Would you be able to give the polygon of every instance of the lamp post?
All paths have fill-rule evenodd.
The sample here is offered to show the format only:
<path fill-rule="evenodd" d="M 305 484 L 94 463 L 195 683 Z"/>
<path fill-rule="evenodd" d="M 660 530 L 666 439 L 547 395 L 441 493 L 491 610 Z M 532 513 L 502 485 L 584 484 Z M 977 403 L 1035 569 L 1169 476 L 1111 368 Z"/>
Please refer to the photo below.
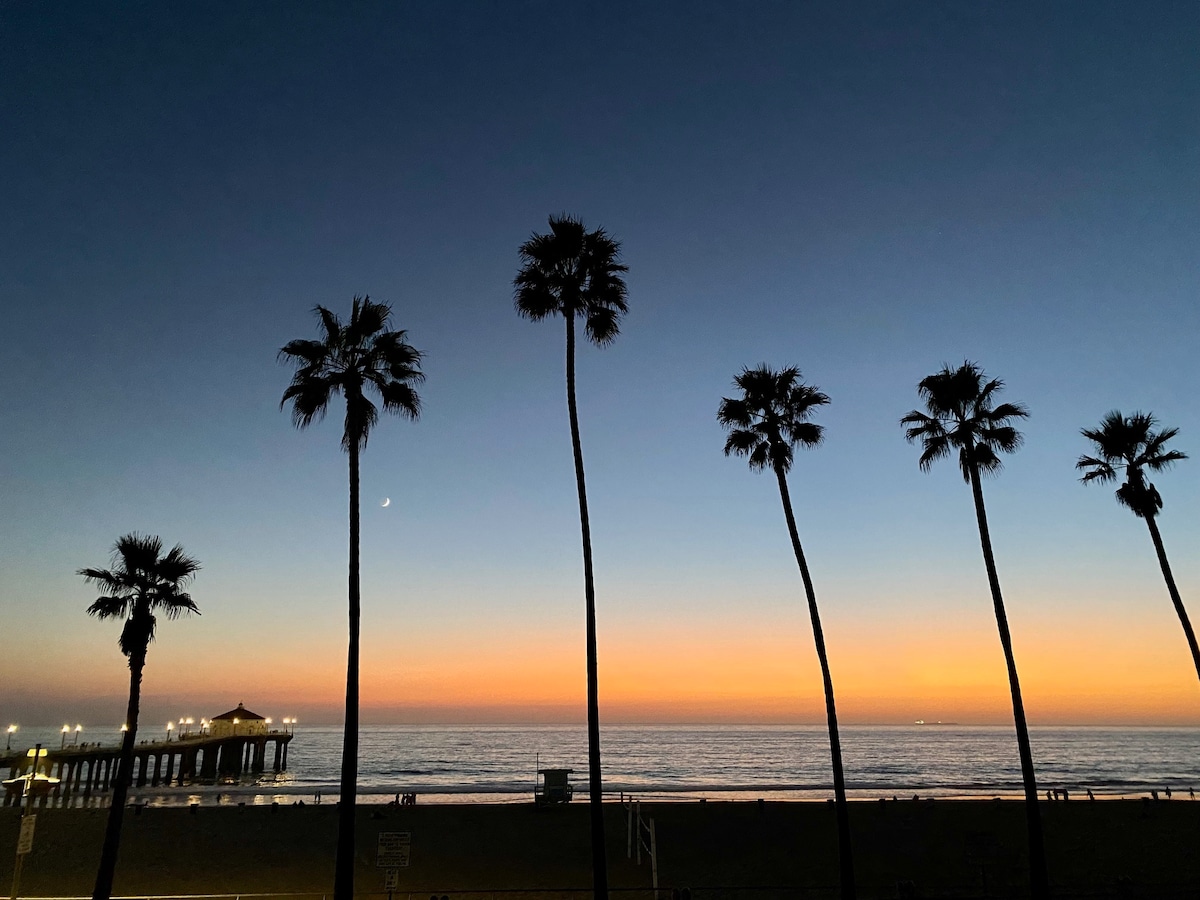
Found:
<path fill-rule="evenodd" d="M 12 736 L 19 728 L 19 726 L 15 724 L 10 724 L 7 729 L 7 734 L 6 751 L 11 751 L 11 742 Z"/>
<path fill-rule="evenodd" d="M 167 738 L 168 743 L 171 739 L 171 733 L 174 728 L 174 722 L 168 722 L 166 726 Z"/>
<path fill-rule="evenodd" d="M 194 724 L 194 718 L 189 717 L 185 720 L 187 727 L 187 732 L 190 737 L 191 726 Z"/>
<path fill-rule="evenodd" d="M 60 749 L 65 749 L 65 741 L 66 737 L 71 730 L 69 725 L 65 724 L 64 725 L 61 730 L 61 735 L 62 737 L 61 742 Z"/>
<path fill-rule="evenodd" d="M 74 740 L 73 744 L 76 746 L 78 745 L 80 734 L 82 730 L 82 724 L 77 724 L 74 730 Z"/>

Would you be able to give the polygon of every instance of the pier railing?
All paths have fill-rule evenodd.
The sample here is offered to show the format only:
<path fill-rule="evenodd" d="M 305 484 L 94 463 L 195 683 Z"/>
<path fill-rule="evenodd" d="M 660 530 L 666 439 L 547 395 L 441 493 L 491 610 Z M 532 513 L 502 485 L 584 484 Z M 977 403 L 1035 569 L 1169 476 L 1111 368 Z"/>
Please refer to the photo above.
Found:
<path fill-rule="evenodd" d="M 273 772 L 286 772 L 288 747 L 294 735 L 285 731 L 269 731 L 256 734 L 212 735 L 186 735 L 174 740 L 144 741 L 135 745 L 131 783 L 137 787 L 193 783 L 197 781 L 214 781 L 223 776 L 239 777 L 244 773 L 259 774 L 265 771 L 270 752 Z M 37 804 L 107 793 L 115 781 L 121 753 L 120 746 L 87 744 L 56 749 L 44 748 L 36 766 L 41 772 L 59 779 L 47 796 L 33 799 Z M 34 762 L 33 750 L 0 754 L 0 768 L 8 768 L 10 780 L 27 775 Z M 23 784 L 18 782 L 8 785 L 3 804 L 12 805 L 20 800 Z"/>

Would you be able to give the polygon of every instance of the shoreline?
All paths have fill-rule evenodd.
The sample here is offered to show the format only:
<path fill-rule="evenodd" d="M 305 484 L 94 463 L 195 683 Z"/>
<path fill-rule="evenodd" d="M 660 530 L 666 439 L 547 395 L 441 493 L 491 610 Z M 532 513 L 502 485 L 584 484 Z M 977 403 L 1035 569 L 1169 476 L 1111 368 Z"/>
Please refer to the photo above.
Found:
<path fill-rule="evenodd" d="M 340 796 L 336 784 L 291 784 L 209 784 L 129 789 L 128 805 L 159 809 L 201 807 L 321 805 L 337 804 Z M 720 787 L 654 785 L 634 790 L 605 789 L 604 803 L 616 803 L 625 800 L 647 803 L 748 803 L 757 802 L 815 804 L 832 802 L 832 788 L 774 786 Z M 423 788 L 409 784 L 400 784 L 390 791 L 358 787 L 355 805 L 373 807 L 394 805 L 398 795 L 413 793 L 421 805 L 446 806 L 499 805 L 509 806 L 532 803 L 532 789 L 481 790 L 474 786 Z M 1023 802 L 1024 794 L 1020 784 L 1002 788 L 891 790 L 848 787 L 848 800 L 854 803 L 931 801 L 977 803 L 1000 801 Z M 1119 789 L 1093 789 L 1094 802 L 1153 800 L 1155 792 L 1161 802 L 1200 802 L 1188 789 L 1175 790 L 1169 799 L 1158 785 L 1123 786 Z M 37 809 L 83 809 L 108 808 L 110 792 L 89 797 L 54 798 Z M 1041 786 L 1040 803 L 1089 803 L 1086 785 L 1067 785 L 1068 798 L 1048 800 L 1045 792 L 1062 791 L 1063 786 Z M 586 804 L 586 785 L 576 795 L 574 805 Z"/>

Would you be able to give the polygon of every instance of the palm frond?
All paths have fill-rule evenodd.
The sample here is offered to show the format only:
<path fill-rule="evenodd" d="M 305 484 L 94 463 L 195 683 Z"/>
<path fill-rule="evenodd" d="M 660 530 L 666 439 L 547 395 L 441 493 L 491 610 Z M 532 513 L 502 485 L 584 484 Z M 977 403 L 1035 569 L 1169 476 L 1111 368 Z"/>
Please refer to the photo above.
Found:
<path fill-rule="evenodd" d="M 748 463 L 751 470 L 763 470 L 772 462 L 771 458 L 770 447 L 768 443 L 760 441 L 754 448 L 749 455 Z"/>
<path fill-rule="evenodd" d="M 383 408 L 387 411 L 396 413 L 407 419 L 414 420 L 419 419 L 421 411 L 421 402 L 417 393 L 410 384 L 395 380 L 388 380 L 377 386 L 382 400 Z"/>
<path fill-rule="evenodd" d="M 128 615 L 130 604 L 130 598 L 122 596 L 100 596 L 87 609 L 87 614 L 103 620 L 104 619 Z"/>
<path fill-rule="evenodd" d="M 342 333 L 343 329 L 339 319 L 330 309 L 318 304 L 314 309 L 319 321 L 320 329 L 325 338 L 320 343 L 325 347 L 331 347 L 338 346 L 344 343 Z"/>
<path fill-rule="evenodd" d="M 1075 464 L 1076 469 L 1085 469 L 1090 470 L 1079 479 L 1084 483 L 1095 481 L 1103 483 L 1115 480 L 1117 476 L 1116 469 L 1108 462 L 1098 458 L 1084 455 L 1080 457 Z"/>
<path fill-rule="evenodd" d="M 1160 452 L 1152 456 L 1148 456 L 1144 461 L 1144 465 L 1152 471 L 1161 471 L 1170 468 L 1175 462 L 1188 459 L 1188 455 L 1180 451 L 1171 450 L 1164 453 Z"/>
<path fill-rule="evenodd" d="M 280 403 L 281 410 L 290 400 L 292 404 L 291 418 L 295 427 L 302 429 L 322 420 L 326 414 L 331 397 L 335 390 L 333 380 L 327 376 L 314 376 L 302 379 L 298 379 L 286 388 Z"/>
<path fill-rule="evenodd" d="M 753 368 L 745 368 L 733 379 L 741 397 L 721 399 L 717 412 L 718 423 L 729 432 L 725 445 L 725 454 L 747 455 L 750 468 L 757 470 L 770 466 L 773 470 L 786 473 L 792 465 L 795 446 L 816 447 L 823 441 L 823 427 L 808 420 L 815 408 L 829 403 L 828 396 L 801 381 L 799 371 L 794 365 L 776 371 L 765 363 Z"/>
<path fill-rule="evenodd" d="M 622 274 L 628 268 L 619 262 L 620 245 L 601 228 L 589 233 L 578 218 L 564 215 L 549 217 L 549 234 L 535 234 L 518 249 L 521 267 L 514 279 L 514 307 L 522 317 L 535 321 L 557 314 L 572 317 L 580 314 L 585 320 L 584 329 L 587 339 L 600 346 L 610 343 L 619 335 L 620 318 L 627 310 L 627 289 Z"/>
<path fill-rule="evenodd" d="M 297 428 L 305 428 L 324 417 L 334 395 L 341 395 L 347 403 L 342 439 L 342 449 L 362 448 L 378 419 L 378 409 L 362 392 L 369 388 L 380 395 L 384 409 L 415 420 L 420 413 L 420 400 L 413 386 L 424 380 L 419 366 L 423 355 L 409 344 L 405 330 L 387 331 L 392 313 L 389 305 L 371 300 L 369 296 L 354 296 L 349 320 L 344 326 L 334 313 L 320 305 L 314 311 L 318 320 L 322 341 L 293 340 L 280 351 L 280 359 L 297 364 L 291 382 L 285 390 L 280 404 L 282 409 L 290 403 L 293 423 Z"/>
<path fill-rule="evenodd" d="M 728 435 L 724 447 L 725 456 L 736 455 L 748 455 L 763 442 L 754 432 L 741 429 L 734 429 Z"/>
<path fill-rule="evenodd" d="M 373 337 L 385 331 L 391 315 L 391 310 L 388 305 L 371 301 L 368 296 L 354 298 L 352 306 L 352 317 L 345 330 L 344 339 L 345 344 L 350 347 L 363 347 L 368 345 Z"/>
<path fill-rule="evenodd" d="M 585 334 L 590 342 L 598 346 L 610 345 L 620 334 L 618 310 L 606 307 L 588 308 L 585 320 Z"/>
<path fill-rule="evenodd" d="M 78 571 L 86 582 L 102 586 L 107 591 L 88 607 L 87 613 L 101 619 L 122 617 L 126 619 L 119 642 L 122 652 L 129 656 L 143 652 L 147 643 L 153 639 L 155 624 L 154 610 L 158 610 L 172 619 L 185 612 L 200 612 L 191 596 L 182 589 L 192 581 L 201 567 L 198 561 L 184 552 L 182 546 L 176 545 L 164 554 L 160 537 L 131 533 L 118 539 L 112 552 L 113 566 L 111 570 L 84 568 Z"/>
<path fill-rule="evenodd" d="M 745 399 L 737 398 L 723 398 L 719 406 L 717 416 L 719 424 L 726 428 L 749 429 L 754 423 L 754 419 L 751 413 L 749 405 Z"/>
<path fill-rule="evenodd" d="M 1081 434 L 1092 443 L 1097 456 L 1081 456 L 1076 467 L 1091 470 L 1080 480 L 1086 483 L 1092 481 L 1107 482 L 1117 479 L 1119 471 L 1124 470 L 1125 480 L 1114 494 L 1119 504 L 1130 509 L 1140 518 L 1153 518 L 1163 506 L 1161 495 L 1153 485 L 1146 482 L 1144 471 L 1158 472 L 1170 468 L 1175 462 L 1188 458 L 1184 452 L 1166 449 L 1166 443 L 1178 435 L 1178 428 L 1169 428 L 1154 432 L 1157 421 L 1153 414 L 1137 411 L 1127 416 L 1117 410 L 1110 410 L 1102 419 L 1099 428 L 1081 430 Z"/>
<path fill-rule="evenodd" d="M 918 384 L 918 394 L 925 406 L 925 411 L 913 410 L 901 418 L 907 441 L 922 444 L 923 450 L 918 462 L 922 471 L 929 471 L 935 461 L 945 458 L 957 450 L 960 469 L 967 482 L 973 469 L 984 474 L 998 472 L 1003 465 L 999 454 L 1015 452 L 1021 445 L 1024 437 L 1010 422 L 1030 415 L 1023 405 L 1009 402 L 996 404 L 994 399 L 1006 387 L 1000 378 L 987 378 L 980 366 L 968 360 L 955 369 L 946 364 L 937 372 L 922 379 Z"/>
<path fill-rule="evenodd" d="M 941 439 L 925 439 L 923 447 L 923 451 L 919 459 L 919 468 L 924 472 L 930 471 L 933 463 L 950 455 L 951 451 L 951 443 L 946 435 Z"/>

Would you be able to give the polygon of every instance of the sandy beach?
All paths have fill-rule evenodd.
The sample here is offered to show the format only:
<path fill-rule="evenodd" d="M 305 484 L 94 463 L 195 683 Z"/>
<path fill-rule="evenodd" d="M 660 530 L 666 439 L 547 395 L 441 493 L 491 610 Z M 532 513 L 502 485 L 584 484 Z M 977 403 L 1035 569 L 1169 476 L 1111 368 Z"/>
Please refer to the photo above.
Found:
<path fill-rule="evenodd" d="M 336 807 L 326 806 L 151 808 L 127 816 L 115 888 L 120 895 L 166 894 L 323 892 L 331 889 Z M 501 890 L 586 891 L 590 884 L 586 805 L 536 810 L 532 804 L 359 807 L 358 892 L 383 892 L 383 872 L 374 865 L 380 832 L 409 832 L 412 864 L 400 872 L 398 895 L 425 898 L 431 894 Z M 834 895 L 836 853 L 832 806 L 825 803 L 759 803 L 752 801 L 642 804 L 642 815 L 656 820 L 660 889 L 689 887 L 696 896 L 757 898 Z M 852 819 L 860 897 L 895 897 L 910 886 L 922 897 L 1020 896 L 1026 878 L 1022 804 L 1008 801 L 902 801 L 852 803 Z M 1064 896 L 1195 897 L 1200 889 L 1200 803 L 1179 800 L 1042 803 L 1052 881 Z M 77 896 L 90 894 L 106 811 L 94 809 L 40 810 L 35 844 L 23 871 L 22 896 Z M 651 867 L 626 858 L 626 818 L 621 806 L 613 802 L 607 812 L 612 886 L 646 890 L 626 896 L 650 897 Z M 19 821 L 16 809 L 0 809 L 0 847 L 14 848 Z M 14 855 L 9 849 L 0 854 L 0 886 L 10 884 Z"/>

